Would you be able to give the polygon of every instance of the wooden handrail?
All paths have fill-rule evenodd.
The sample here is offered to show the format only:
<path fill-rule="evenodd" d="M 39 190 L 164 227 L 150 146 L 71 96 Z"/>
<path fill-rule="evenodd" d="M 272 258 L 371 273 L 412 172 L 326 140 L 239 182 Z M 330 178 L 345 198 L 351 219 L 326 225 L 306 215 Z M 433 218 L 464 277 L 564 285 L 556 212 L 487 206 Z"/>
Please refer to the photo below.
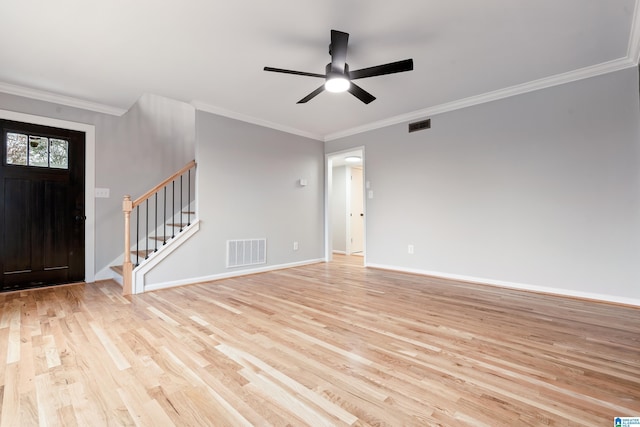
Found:
<path fill-rule="evenodd" d="M 170 183 L 187 172 L 196 167 L 196 163 L 194 159 L 178 171 L 155 186 L 134 201 L 131 201 L 130 195 L 125 196 L 123 201 L 124 225 L 124 249 L 123 274 L 123 295 L 129 295 L 133 293 L 133 272 L 134 266 L 131 259 L 131 237 L 130 233 L 131 221 L 131 214 L 134 209 Z M 182 197 L 180 200 L 182 204 Z"/>
<path fill-rule="evenodd" d="M 133 202 L 133 208 L 139 205 L 169 183 L 190 169 L 196 166 L 195 160 L 192 160 L 180 170 L 173 174 L 151 189 L 135 200 Z"/>

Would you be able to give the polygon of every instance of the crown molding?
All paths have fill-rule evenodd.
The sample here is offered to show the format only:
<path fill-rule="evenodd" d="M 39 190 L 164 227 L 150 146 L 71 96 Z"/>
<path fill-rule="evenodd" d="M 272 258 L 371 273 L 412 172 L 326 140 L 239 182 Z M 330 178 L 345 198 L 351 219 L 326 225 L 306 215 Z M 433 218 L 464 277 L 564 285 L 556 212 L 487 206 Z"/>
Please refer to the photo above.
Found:
<path fill-rule="evenodd" d="M 434 106 L 329 134 L 323 136 L 211 105 L 197 100 L 192 101 L 191 105 L 198 110 L 234 119 L 272 129 L 320 141 L 330 141 L 397 124 L 502 99 L 609 73 L 637 66 L 640 61 L 640 0 L 636 0 L 627 56 L 622 58 L 541 79 L 458 100 Z M 0 81 L 0 93 L 4 93 L 116 116 L 121 116 L 128 110 L 44 91 L 6 83 Z"/>
<path fill-rule="evenodd" d="M 102 104 L 92 102 L 57 94 L 50 92 L 0 82 L 0 92 L 23 97 L 67 106 L 116 116 L 122 116 L 127 110 Z"/>
<path fill-rule="evenodd" d="M 322 136 L 283 125 L 233 111 L 214 106 L 200 101 L 194 100 L 191 103 L 197 110 L 214 114 L 260 126 L 312 139 L 322 141 L 326 140 Z"/>
<path fill-rule="evenodd" d="M 330 141 L 381 128 L 405 122 L 469 107 L 518 95 L 568 83 L 613 72 L 636 66 L 638 64 L 628 58 L 624 57 L 619 59 L 588 67 L 552 76 L 478 95 L 434 106 L 356 127 L 326 135 L 324 141 Z"/>

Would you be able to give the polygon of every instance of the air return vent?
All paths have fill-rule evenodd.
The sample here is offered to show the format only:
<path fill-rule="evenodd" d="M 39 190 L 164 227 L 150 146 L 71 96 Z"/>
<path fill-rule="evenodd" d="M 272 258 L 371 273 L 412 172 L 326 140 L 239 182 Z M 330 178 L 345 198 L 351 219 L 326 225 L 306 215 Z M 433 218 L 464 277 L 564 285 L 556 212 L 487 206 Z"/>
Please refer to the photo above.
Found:
<path fill-rule="evenodd" d="M 431 120 L 429 119 L 411 123 L 408 125 L 408 129 L 409 133 L 415 132 L 420 130 L 429 129 L 431 126 Z"/>
<path fill-rule="evenodd" d="M 243 240 L 227 240 L 227 268 L 245 266 L 266 263 L 266 239 L 247 239 Z"/>

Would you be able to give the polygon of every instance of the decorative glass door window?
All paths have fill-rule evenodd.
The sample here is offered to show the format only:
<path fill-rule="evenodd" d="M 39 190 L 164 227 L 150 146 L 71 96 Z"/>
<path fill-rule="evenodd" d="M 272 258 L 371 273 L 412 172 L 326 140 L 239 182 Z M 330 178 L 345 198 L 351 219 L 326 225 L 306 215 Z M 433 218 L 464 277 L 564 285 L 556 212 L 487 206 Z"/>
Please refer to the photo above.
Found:
<path fill-rule="evenodd" d="M 6 164 L 61 169 L 68 169 L 68 141 L 61 139 L 7 132 L 5 141 L 6 157 Z"/>

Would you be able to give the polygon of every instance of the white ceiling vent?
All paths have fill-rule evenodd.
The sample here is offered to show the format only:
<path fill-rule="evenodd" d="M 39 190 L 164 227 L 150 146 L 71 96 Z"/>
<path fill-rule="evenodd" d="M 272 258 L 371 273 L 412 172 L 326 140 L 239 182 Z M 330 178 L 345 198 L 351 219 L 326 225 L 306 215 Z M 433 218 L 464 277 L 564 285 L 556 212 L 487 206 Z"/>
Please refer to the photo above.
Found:
<path fill-rule="evenodd" d="M 227 268 L 238 267 L 266 263 L 266 239 L 261 239 L 227 240 Z"/>

